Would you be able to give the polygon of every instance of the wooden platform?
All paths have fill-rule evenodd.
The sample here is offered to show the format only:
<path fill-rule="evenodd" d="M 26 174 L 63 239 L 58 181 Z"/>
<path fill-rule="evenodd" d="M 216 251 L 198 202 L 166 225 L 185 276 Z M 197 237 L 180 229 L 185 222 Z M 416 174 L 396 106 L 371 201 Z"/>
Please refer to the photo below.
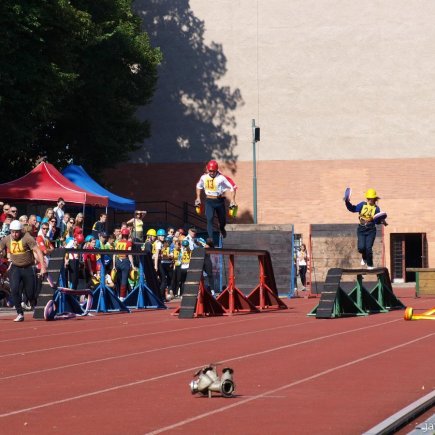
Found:
<path fill-rule="evenodd" d="M 435 268 L 406 268 L 406 272 L 415 272 L 416 276 L 416 297 L 425 296 L 435 296 Z"/>

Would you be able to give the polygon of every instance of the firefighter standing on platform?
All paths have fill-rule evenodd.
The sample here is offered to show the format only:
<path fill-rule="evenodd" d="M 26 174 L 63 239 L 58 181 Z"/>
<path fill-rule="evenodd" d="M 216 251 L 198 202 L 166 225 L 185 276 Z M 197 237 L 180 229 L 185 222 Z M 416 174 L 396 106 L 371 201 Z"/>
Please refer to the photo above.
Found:
<path fill-rule="evenodd" d="M 357 244 L 358 252 L 362 255 L 361 266 L 367 265 L 367 269 L 370 270 L 374 269 L 373 256 L 373 245 L 377 234 L 376 224 L 380 224 L 387 225 L 384 217 L 376 218 L 380 214 L 380 209 L 376 202 L 381 198 L 379 198 L 375 189 L 371 188 L 365 193 L 366 200 L 354 205 L 350 201 L 346 194 L 344 199 L 346 207 L 350 212 L 359 213 L 359 223 L 357 231 Z"/>
<path fill-rule="evenodd" d="M 214 159 L 208 162 L 206 167 L 207 173 L 202 175 L 196 186 L 196 195 L 195 206 L 201 206 L 201 190 L 204 190 L 206 198 L 205 205 L 205 213 L 207 220 L 207 227 L 208 237 L 213 239 L 213 222 L 214 214 L 216 213 L 219 223 L 219 229 L 223 237 L 226 238 L 226 232 L 225 228 L 226 222 L 225 195 L 226 190 L 230 192 L 230 207 L 235 207 L 235 186 L 230 180 L 218 171 L 218 164 Z"/>

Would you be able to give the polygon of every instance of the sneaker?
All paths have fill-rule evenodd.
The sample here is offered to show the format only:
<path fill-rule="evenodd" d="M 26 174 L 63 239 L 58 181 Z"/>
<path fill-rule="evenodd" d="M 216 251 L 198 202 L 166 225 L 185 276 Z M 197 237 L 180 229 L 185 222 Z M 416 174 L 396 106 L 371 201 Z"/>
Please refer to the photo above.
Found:
<path fill-rule="evenodd" d="M 119 297 L 119 300 L 122 302 L 124 302 L 126 298 L 124 297 Z"/>
<path fill-rule="evenodd" d="M 32 306 L 29 303 L 27 304 L 23 302 L 22 301 L 21 306 L 23 309 L 23 310 L 27 311 L 31 311 L 32 310 Z"/>
<path fill-rule="evenodd" d="M 14 322 L 23 322 L 24 320 L 24 315 L 22 314 L 18 314 L 16 318 L 15 317 Z"/>
<path fill-rule="evenodd" d="M 375 268 L 372 266 L 367 266 L 367 270 L 372 270 Z"/>
<path fill-rule="evenodd" d="M 361 263 L 360 261 L 361 266 L 365 266 L 366 264 L 365 260 L 363 259 L 361 259 Z"/>

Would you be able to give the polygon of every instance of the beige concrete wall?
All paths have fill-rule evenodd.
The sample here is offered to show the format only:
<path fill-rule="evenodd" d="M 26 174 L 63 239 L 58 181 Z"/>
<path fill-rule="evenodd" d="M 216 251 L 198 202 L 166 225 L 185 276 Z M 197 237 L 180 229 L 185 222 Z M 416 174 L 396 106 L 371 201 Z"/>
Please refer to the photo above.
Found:
<path fill-rule="evenodd" d="M 146 30 L 155 31 L 152 38 L 161 48 L 165 57 L 154 102 L 140 113 L 150 119 L 153 126 L 153 136 L 134 157 L 135 161 L 165 162 L 178 160 L 203 161 L 207 156 L 228 157 L 240 161 L 252 160 L 251 121 L 254 117 L 263 130 L 257 156 L 261 160 L 300 160 L 435 157 L 435 81 L 433 75 L 435 68 L 435 2 L 428 0 L 415 1 L 403 0 L 349 0 L 343 1 L 309 0 L 192 0 L 181 2 L 136 1 L 138 11 L 145 17 L 154 6 L 155 19 L 146 21 Z M 163 146 L 171 150 L 165 156 Z M 219 126 L 213 130 L 205 125 Z"/>
<path fill-rule="evenodd" d="M 386 256 L 389 267 L 390 233 L 424 232 L 428 237 L 430 266 L 435 267 L 434 195 L 435 191 L 435 56 L 435 2 L 400 0 L 333 1 L 321 0 L 179 0 L 136 0 L 135 7 L 154 43 L 162 48 L 164 59 L 153 103 L 139 111 L 138 116 L 151 121 L 153 135 L 121 170 L 107 172 L 115 191 L 143 200 L 193 201 L 195 182 L 202 172 L 203 162 L 212 157 L 235 163 L 228 168 L 239 186 L 239 222 L 252 222 L 252 164 L 251 121 L 254 117 L 261 128 L 261 140 L 258 144 L 258 222 L 262 224 L 295 224 L 296 231 L 307 237 L 311 223 L 352 223 L 357 217 L 346 211 L 342 201 L 343 191 L 348 185 L 354 189 L 354 201 L 359 201 L 368 187 L 375 187 L 382 198 L 379 204 L 389 215 L 389 226 L 385 228 Z"/>

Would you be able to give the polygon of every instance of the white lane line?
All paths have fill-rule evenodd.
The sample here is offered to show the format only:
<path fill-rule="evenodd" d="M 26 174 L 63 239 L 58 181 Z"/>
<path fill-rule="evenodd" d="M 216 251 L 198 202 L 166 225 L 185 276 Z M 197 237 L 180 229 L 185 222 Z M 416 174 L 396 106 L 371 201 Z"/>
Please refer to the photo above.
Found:
<path fill-rule="evenodd" d="M 9 342 L 14 343 L 18 341 L 25 340 L 32 340 L 42 338 L 61 336 L 79 334 L 83 334 L 83 330 L 77 330 L 75 331 L 66 331 L 48 334 L 42 334 L 22 337 L 12 338 L 1 340 L 0 339 L 0 343 L 7 343 Z M 125 322 L 121 322 L 114 326 L 102 327 L 86 329 L 86 333 L 91 332 L 100 331 L 104 331 L 112 329 L 116 329 L 125 328 L 127 325 Z M 164 321 L 149 322 L 133 323 L 128 323 L 129 328 L 131 326 L 136 326 L 140 327 L 164 323 L 169 323 L 169 319 Z M 39 328 L 32 328 L 33 331 Z"/>
<path fill-rule="evenodd" d="M 52 367 L 45 369 L 41 369 L 30 372 L 21 373 L 4 377 L 0 377 L 0 381 L 31 375 L 39 374 L 59 370 L 91 364 L 114 360 L 118 359 L 122 359 L 154 352 L 162 351 L 195 345 L 222 340 L 264 332 L 268 332 L 280 329 L 291 328 L 298 326 L 307 326 L 306 322 L 288 325 L 283 325 L 276 327 L 267 328 L 259 330 L 251 331 L 229 335 L 227 336 L 215 337 L 198 341 L 198 340 L 192 342 L 180 343 L 173 345 L 126 354 L 118 355 L 97 359 L 84 361 L 79 363 L 70 364 L 56 367 Z"/>
<path fill-rule="evenodd" d="M 171 425 L 166 426 L 147 433 L 144 435 L 156 435 L 160 433 L 180 427 L 193 422 L 228 410 L 245 404 L 258 399 L 267 397 L 271 394 L 274 394 L 306 382 L 311 381 L 320 377 L 350 366 L 357 364 L 376 357 L 396 350 L 434 336 L 435 332 L 425 336 L 388 348 L 382 351 L 377 352 L 331 368 L 304 378 L 298 380 L 282 386 L 248 398 L 244 399 L 223 407 L 186 419 L 180 421 Z"/>
<path fill-rule="evenodd" d="M 123 389 L 166 378 L 189 372 L 191 373 L 198 369 L 198 365 L 181 370 L 124 384 L 82 394 L 37 405 L 1 414 L 0 418 L 6 417 L 61 404 L 73 401 Z M 390 321 L 344 331 L 310 339 L 257 352 L 230 358 L 220 361 L 220 364 L 267 354 L 286 349 L 306 344 L 340 336 L 377 327 L 381 327 L 399 321 L 403 319 L 396 319 Z M 265 393 L 262 396 L 268 394 L 273 394 L 275 390 Z M 401 345 L 394 347 L 396 348 L 401 347 Z M 261 396 L 255 396 L 257 398 Z"/>
<path fill-rule="evenodd" d="M 28 332 L 29 330 L 34 331 L 40 329 L 53 329 L 53 323 L 40 320 L 36 322 L 29 323 L 29 328 L 21 328 L 18 331 L 16 327 L 1 330 L 1 334 L 11 332 Z M 274 311 L 262 312 L 264 318 L 280 313 L 287 313 L 296 316 L 302 313 L 292 311 L 299 308 L 304 308 L 307 306 L 313 306 L 313 302 L 308 302 L 306 303 L 301 303 L 295 307 L 290 305 L 289 309 L 290 311 L 276 310 Z M 7 342 L 15 342 L 18 340 L 26 340 L 34 338 L 47 337 L 58 335 L 81 333 L 83 331 L 64 331 L 57 334 L 53 334 L 19 337 L 0 340 L 0 343 Z M 102 321 L 109 317 L 113 319 L 112 315 L 102 314 L 104 315 L 95 315 L 91 317 L 83 317 L 77 318 L 68 322 L 62 322 L 62 327 L 70 326 L 73 327 L 75 323 L 74 320 L 87 321 L 92 321 L 97 320 Z M 106 327 L 102 326 L 91 330 L 99 330 L 112 329 L 118 327 L 128 321 L 130 317 L 119 317 L 119 324 L 115 326 L 110 326 Z M 154 325 L 152 324 L 165 323 L 171 321 L 171 317 L 161 320 L 149 323 L 148 322 L 132 323 L 128 326 Z M 128 314 L 134 314 L 136 318 L 140 315 L 145 314 L 146 317 L 156 312 L 156 310 L 141 310 Z M 170 307 L 167 313 L 171 315 L 170 311 L 175 309 L 174 307 Z M 11 313 L 11 318 L 6 319 L 9 321 L 17 314 Z M 306 314 L 302 312 L 304 318 Z M 26 324 L 20 326 L 28 326 Z M 127 313 L 122 313 L 121 316 Z M 119 314 L 113 314 L 114 316 Z"/>
<path fill-rule="evenodd" d="M 126 336 L 116 337 L 108 339 L 83 342 L 72 344 L 67 344 L 59 346 L 44 348 L 40 348 L 32 350 L 12 353 L 0 355 L 0 358 L 14 357 L 19 355 L 20 356 L 37 353 L 68 348 L 79 347 L 98 344 L 114 342 L 122 340 L 134 339 L 142 337 L 160 335 L 164 335 L 169 333 L 175 333 L 204 328 L 205 327 L 222 326 L 222 323 L 216 323 L 212 324 L 203 324 L 193 327 L 179 328 L 175 330 L 168 331 L 168 330 L 144 333 Z M 259 319 L 245 318 L 231 322 L 231 325 L 238 323 L 243 323 Z M 82 335 L 87 331 L 81 331 Z M 306 325 L 310 325 L 310 323 L 305 322 Z M 267 316 L 263 316 L 264 319 Z M 271 318 L 268 315 L 267 318 Z"/>

